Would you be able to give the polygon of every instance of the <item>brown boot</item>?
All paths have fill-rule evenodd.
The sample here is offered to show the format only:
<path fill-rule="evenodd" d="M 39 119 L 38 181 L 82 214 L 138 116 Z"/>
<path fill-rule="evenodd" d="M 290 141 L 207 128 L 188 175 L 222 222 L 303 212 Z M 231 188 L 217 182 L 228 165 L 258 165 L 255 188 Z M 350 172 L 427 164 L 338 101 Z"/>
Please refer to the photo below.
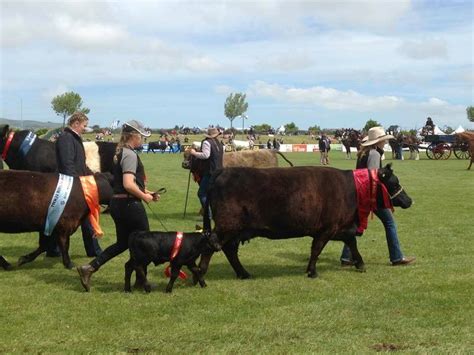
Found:
<path fill-rule="evenodd" d="M 92 275 L 96 270 L 89 264 L 77 267 L 77 270 L 79 274 L 81 279 L 81 283 L 85 290 L 88 292 L 90 291 L 90 279 Z"/>

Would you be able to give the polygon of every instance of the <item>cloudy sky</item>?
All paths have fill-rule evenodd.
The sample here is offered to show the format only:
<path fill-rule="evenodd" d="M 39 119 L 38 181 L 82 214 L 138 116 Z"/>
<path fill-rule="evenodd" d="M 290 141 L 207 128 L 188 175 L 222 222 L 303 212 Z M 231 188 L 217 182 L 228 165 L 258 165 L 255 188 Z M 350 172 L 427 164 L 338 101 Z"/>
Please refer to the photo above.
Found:
<path fill-rule="evenodd" d="M 246 125 L 267 123 L 275 127 L 291 122 L 303 129 L 316 124 L 322 127 L 362 127 L 368 119 L 374 119 L 386 126 L 398 124 L 407 129 L 421 127 L 429 115 L 441 126 L 474 128 L 466 117 L 466 107 L 473 104 L 473 1 L 404 0 L 288 1 L 259 0 L 249 1 L 42 1 L 0 0 L 0 38 L 1 42 L 0 73 L 0 118 L 26 119 L 61 122 L 49 104 L 52 98 L 69 90 L 81 94 L 85 106 L 90 108 L 91 123 L 107 126 L 114 120 L 138 119 L 151 127 L 172 127 L 182 125 L 206 127 L 210 124 L 231 125 L 224 114 L 224 101 L 231 92 L 246 92 L 249 105 Z M 233 125 L 241 127 L 243 122 L 237 118 Z"/>

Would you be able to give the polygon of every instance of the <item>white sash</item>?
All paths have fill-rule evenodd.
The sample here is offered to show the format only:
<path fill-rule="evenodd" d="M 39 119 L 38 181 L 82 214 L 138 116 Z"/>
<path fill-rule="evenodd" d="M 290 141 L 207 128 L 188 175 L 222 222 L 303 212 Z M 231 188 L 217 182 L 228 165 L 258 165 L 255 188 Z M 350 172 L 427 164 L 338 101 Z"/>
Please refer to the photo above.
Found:
<path fill-rule="evenodd" d="M 58 184 L 53 195 L 49 206 L 45 224 L 44 234 L 49 237 L 53 231 L 63 212 L 73 186 L 73 177 L 67 175 L 59 174 Z"/>

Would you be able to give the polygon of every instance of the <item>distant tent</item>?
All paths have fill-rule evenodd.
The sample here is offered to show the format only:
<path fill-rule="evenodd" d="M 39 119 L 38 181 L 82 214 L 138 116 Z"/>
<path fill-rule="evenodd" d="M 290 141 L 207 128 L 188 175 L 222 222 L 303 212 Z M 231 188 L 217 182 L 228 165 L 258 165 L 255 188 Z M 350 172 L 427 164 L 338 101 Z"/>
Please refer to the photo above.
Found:
<path fill-rule="evenodd" d="M 285 132 L 285 128 L 284 125 L 282 125 L 278 128 L 277 132 L 280 133 L 284 133 Z"/>
<path fill-rule="evenodd" d="M 461 133 L 465 131 L 465 130 L 460 124 L 458 127 L 452 134 Z"/>
<path fill-rule="evenodd" d="M 445 135 L 447 134 L 440 129 L 439 128 L 436 124 L 434 127 L 434 135 Z"/>

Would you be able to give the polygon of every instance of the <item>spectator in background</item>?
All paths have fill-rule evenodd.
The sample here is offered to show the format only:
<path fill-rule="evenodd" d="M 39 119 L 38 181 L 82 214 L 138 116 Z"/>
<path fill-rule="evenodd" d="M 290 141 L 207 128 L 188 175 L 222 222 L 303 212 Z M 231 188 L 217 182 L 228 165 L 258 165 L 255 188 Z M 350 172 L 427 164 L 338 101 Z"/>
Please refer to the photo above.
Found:
<path fill-rule="evenodd" d="M 326 135 L 323 133 L 322 133 L 319 140 L 320 159 L 320 163 L 323 165 L 327 165 L 328 163 L 328 141 Z"/>

